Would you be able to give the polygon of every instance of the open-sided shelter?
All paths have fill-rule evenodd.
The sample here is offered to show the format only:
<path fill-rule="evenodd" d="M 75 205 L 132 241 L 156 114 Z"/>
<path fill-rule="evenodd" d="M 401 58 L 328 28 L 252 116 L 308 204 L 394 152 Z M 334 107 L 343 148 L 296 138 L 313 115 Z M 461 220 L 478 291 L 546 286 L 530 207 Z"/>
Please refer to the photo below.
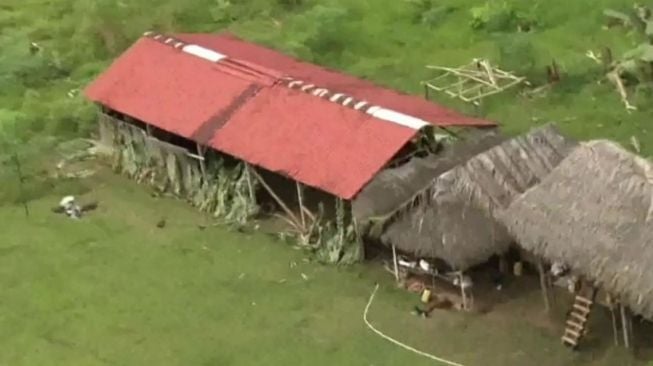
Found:
<path fill-rule="evenodd" d="M 244 206 L 251 206 L 256 183 L 264 187 L 285 210 L 293 224 L 306 234 L 314 231 L 317 214 L 301 208 L 299 213 L 292 213 L 257 172 L 257 168 L 286 177 L 296 182 L 300 205 L 302 187 L 311 187 L 336 197 L 343 207 L 405 147 L 425 133 L 433 134 L 433 128 L 454 126 L 491 127 L 495 123 L 465 116 L 422 99 L 377 86 L 369 82 L 297 60 L 270 49 L 242 40 L 228 34 L 182 34 L 171 36 L 148 32 L 120 57 L 86 89 L 87 97 L 101 106 L 101 139 L 121 151 L 115 161 L 132 176 L 153 181 L 160 177 L 162 190 L 173 185 L 175 193 L 192 197 L 192 201 L 209 211 L 221 211 L 236 197 L 250 197 Z M 212 164 L 207 156 L 216 152 L 243 162 L 238 169 L 224 172 L 224 164 Z M 220 194 L 220 185 L 232 187 Z M 338 236 L 342 239 L 345 235 L 343 227 Z M 343 251 L 336 245 L 334 252 Z"/>

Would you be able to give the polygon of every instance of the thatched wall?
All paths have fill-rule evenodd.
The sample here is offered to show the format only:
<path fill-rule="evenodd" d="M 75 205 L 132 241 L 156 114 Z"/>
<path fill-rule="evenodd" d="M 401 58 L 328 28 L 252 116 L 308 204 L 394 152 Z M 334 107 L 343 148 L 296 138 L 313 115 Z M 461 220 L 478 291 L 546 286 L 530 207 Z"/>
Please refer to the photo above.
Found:
<path fill-rule="evenodd" d="M 553 171 L 542 183 L 515 200 L 502 215 L 501 219 L 524 248 L 552 261 L 560 261 L 614 295 L 619 297 L 635 311 L 649 318 L 653 318 L 653 164 L 628 152 L 613 142 L 594 141 L 581 145 Z"/>
<path fill-rule="evenodd" d="M 494 219 L 496 214 L 507 206 L 514 198 L 539 182 L 566 156 L 575 144 L 564 138 L 552 124 L 531 131 L 527 134 L 506 141 L 435 177 L 427 188 L 418 194 L 413 201 L 397 212 L 387 222 L 381 238 L 384 243 L 393 244 L 401 250 L 421 256 L 438 258 L 461 270 L 485 262 L 490 256 L 506 251 L 511 243 L 511 239 L 504 227 Z"/>

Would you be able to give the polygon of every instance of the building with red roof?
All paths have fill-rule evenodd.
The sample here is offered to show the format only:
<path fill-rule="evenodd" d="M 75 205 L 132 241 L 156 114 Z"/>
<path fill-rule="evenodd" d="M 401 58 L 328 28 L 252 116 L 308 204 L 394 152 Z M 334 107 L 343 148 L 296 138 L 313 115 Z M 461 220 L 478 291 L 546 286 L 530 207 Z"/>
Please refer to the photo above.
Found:
<path fill-rule="evenodd" d="M 239 39 L 229 34 L 182 34 L 172 37 L 148 32 L 121 56 L 84 91 L 88 98 L 106 108 L 170 133 L 237 158 L 250 164 L 279 174 L 346 200 L 352 199 L 399 151 L 425 128 L 458 126 L 491 127 L 494 123 L 484 120 L 465 116 L 421 98 L 400 93 L 360 79 L 297 60 L 273 50 Z"/>

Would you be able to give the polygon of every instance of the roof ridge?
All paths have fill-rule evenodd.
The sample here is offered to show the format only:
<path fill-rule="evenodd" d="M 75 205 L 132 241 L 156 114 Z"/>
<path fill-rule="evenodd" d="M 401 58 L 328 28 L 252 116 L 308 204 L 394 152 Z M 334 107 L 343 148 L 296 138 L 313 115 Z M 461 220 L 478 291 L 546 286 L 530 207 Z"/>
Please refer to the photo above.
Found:
<path fill-rule="evenodd" d="M 254 78 L 258 81 L 268 85 L 272 85 L 280 79 L 281 75 L 273 71 L 252 63 L 232 58 L 227 55 L 205 47 L 183 41 L 175 37 L 152 31 L 148 31 L 143 34 L 144 36 L 181 51 L 211 62 L 229 69 L 228 73 L 239 77 Z"/>
<path fill-rule="evenodd" d="M 336 103 L 341 105 L 370 115 L 378 119 L 397 124 L 417 130 L 419 130 L 427 126 L 432 126 L 432 124 L 422 119 L 376 105 L 362 99 L 357 98 L 345 93 L 335 92 L 308 82 L 290 77 L 283 77 L 281 83 L 291 89 L 298 90 L 305 93 L 328 100 L 329 102 Z"/>
<path fill-rule="evenodd" d="M 322 98 L 334 103 L 360 111 L 379 119 L 416 130 L 421 129 L 432 124 L 420 118 L 372 104 L 365 100 L 356 98 L 345 93 L 335 92 L 311 83 L 288 76 L 283 76 L 259 65 L 249 62 L 236 59 L 211 49 L 194 44 L 185 42 L 177 38 L 151 31 L 144 32 L 144 36 L 185 52 L 212 62 L 225 68 L 224 72 L 247 78 L 253 78 L 268 85 L 273 85 L 280 81 L 287 87 Z"/>

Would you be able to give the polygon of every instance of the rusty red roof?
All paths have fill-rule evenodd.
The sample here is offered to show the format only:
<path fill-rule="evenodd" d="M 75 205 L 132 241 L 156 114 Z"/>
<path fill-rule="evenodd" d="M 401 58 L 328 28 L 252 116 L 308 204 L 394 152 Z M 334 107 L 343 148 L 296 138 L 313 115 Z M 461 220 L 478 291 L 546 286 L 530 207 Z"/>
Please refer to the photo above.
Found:
<path fill-rule="evenodd" d="M 493 123 L 467 117 L 422 100 L 377 87 L 369 83 L 312 65 L 300 62 L 270 50 L 240 40 L 230 35 L 182 35 L 176 38 L 151 33 L 135 43 L 85 90 L 88 99 L 170 132 L 198 142 L 253 164 L 346 199 L 352 199 L 362 188 L 425 124 L 487 126 Z M 292 66 L 282 67 L 282 60 L 292 60 Z"/>
<path fill-rule="evenodd" d="M 438 126 L 495 126 L 495 123 L 487 120 L 465 116 L 455 111 L 433 103 L 423 98 L 405 94 L 397 91 L 379 86 L 369 81 L 354 77 L 346 74 L 313 64 L 301 61 L 277 51 L 257 44 L 245 41 L 228 32 L 219 34 L 179 34 L 178 37 L 190 43 L 196 44 L 226 54 L 231 57 L 250 61 L 293 77 L 302 80 L 333 90 L 353 95 L 367 100 L 373 103 L 420 118 Z"/>

